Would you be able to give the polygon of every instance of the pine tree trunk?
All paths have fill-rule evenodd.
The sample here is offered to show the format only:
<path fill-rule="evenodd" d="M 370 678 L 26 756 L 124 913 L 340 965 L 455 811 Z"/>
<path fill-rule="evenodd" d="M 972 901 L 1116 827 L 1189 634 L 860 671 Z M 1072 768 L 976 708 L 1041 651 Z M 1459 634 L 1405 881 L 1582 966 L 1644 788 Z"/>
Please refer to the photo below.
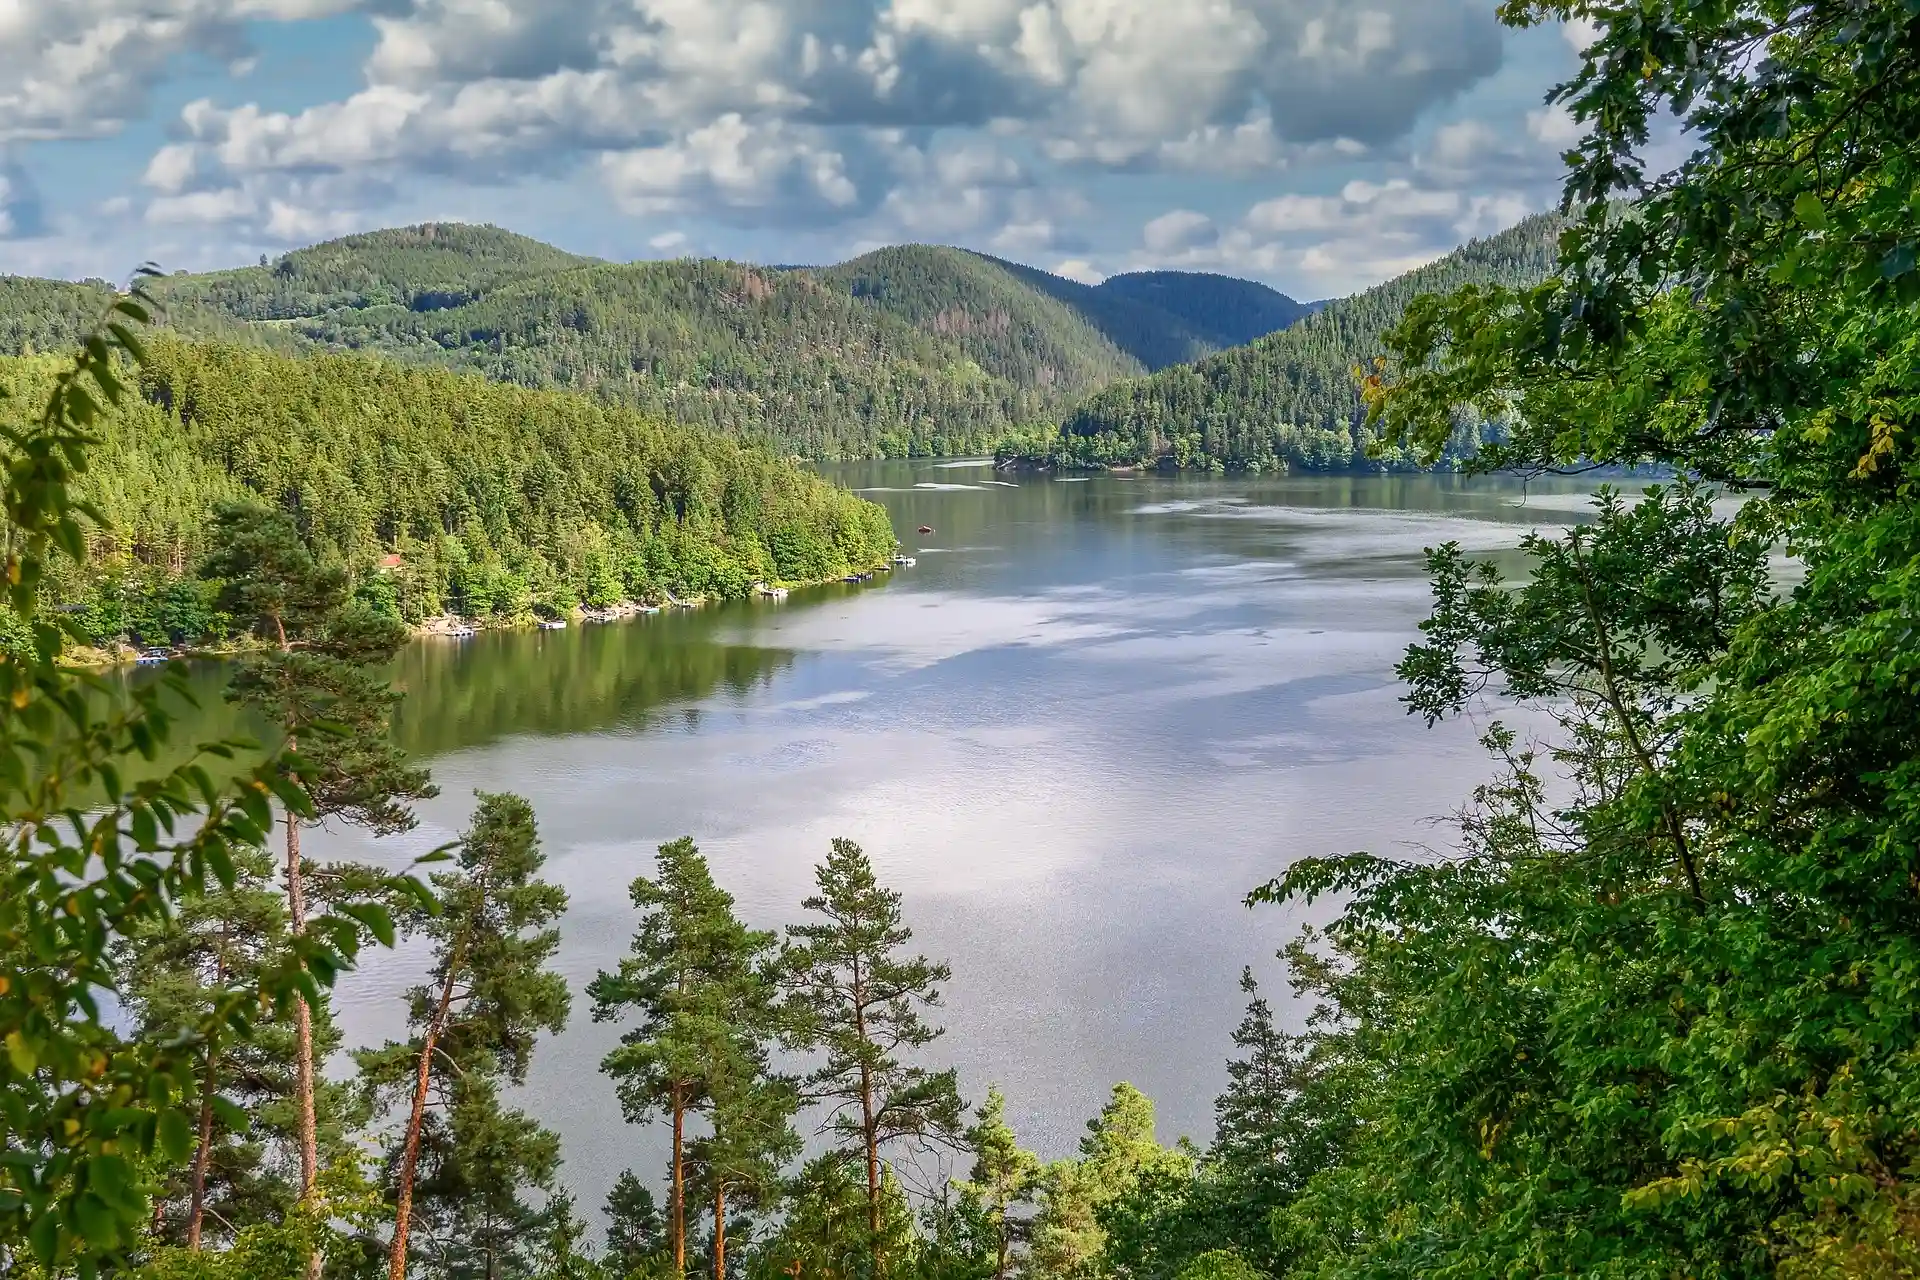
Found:
<path fill-rule="evenodd" d="M 716 1179 L 714 1211 L 715 1217 L 714 1260 L 714 1280 L 726 1280 L 726 1265 L 725 1261 L 726 1245 L 725 1225 L 726 1221 L 725 1189 L 724 1184 Z"/>
<path fill-rule="evenodd" d="M 684 1132 L 685 1110 L 678 1082 L 671 1087 L 672 1126 L 672 1186 L 670 1215 L 674 1246 L 675 1276 L 685 1276 L 686 1267 L 684 1176 Z"/>
<path fill-rule="evenodd" d="M 302 1171 L 301 1200 L 309 1199 L 313 1194 L 318 1172 L 317 1135 L 315 1104 L 315 1070 L 312 1037 L 311 1012 L 303 996 L 296 996 L 296 1091 L 297 1129 Z M 286 816 L 286 868 L 291 932 L 297 936 L 304 933 L 305 915 L 304 883 L 298 817 L 290 810 Z"/>
<path fill-rule="evenodd" d="M 407 1261 L 407 1241 L 410 1219 L 412 1195 L 431 1072 L 431 1058 L 448 1016 L 461 949 L 456 948 L 447 968 L 435 1013 L 425 1033 L 417 1070 L 415 1090 L 405 1140 L 397 1187 L 395 1225 L 390 1247 L 389 1280 L 404 1280 Z"/>
<path fill-rule="evenodd" d="M 1006 1280 L 1009 1262 L 1010 1244 L 1010 1235 L 1005 1208 L 1003 1205 L 998 1224 L 998 1253 L 995 1280 Z"/>
<path fill-rule="evenodd" d="M 871 1075 L 864 1065 L 861 1069 L 861 1096 L 863 1120 L 863 1136 L 865 1151 L 869 1226 L 876 1274 L 879 1270 L 880 1256 L 880 1191 L 879 1166 L 873 1109 Z"/>
<path fill-rule="evenodd" d="M 202 1082 L 197 1145 L 191 1173 L 191 1195 L 187 1246 L 190 1251 L 198 1251 L 200 1247 L 206 1200 L 206 1187 L 211 1155 L 217 1056 L 209 1047 Z"/>
<path fill-rule="evenodd" d="M 210 1164 L 214 1113 L 213 1102 L 217 1086 L 218 1053 L 210 1043 L 207 1049 L 203 1071 L 197 1145 L 191 1173 L 191 1196 L 188 1229 L 188 1251 L 199 1251 L 205 1210 L 205 1189 Z M 216 989 L 223 985 L 226 977 L 225 950 L 228 938 L 224 928 L 221 937 L 221 950 L 216 953 L 214 982 Z"/>

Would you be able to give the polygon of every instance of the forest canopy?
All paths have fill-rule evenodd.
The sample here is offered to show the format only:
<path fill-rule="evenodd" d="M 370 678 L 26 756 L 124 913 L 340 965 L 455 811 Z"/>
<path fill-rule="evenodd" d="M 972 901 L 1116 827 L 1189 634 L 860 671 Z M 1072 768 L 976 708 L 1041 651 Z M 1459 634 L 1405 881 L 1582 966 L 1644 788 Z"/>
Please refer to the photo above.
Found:
<path fill-rule="evenodd" d="M 82 607 L 103 639 L 126 631 L 152 644 L 194 638 L 217 625 L 191 575 L 206 551 L 210 512 L 219 501 L 251 497 L 289 511 L 314 554 L 352 573 L 365 597 L 410 623 L 446 612 L 487 619 L 674 596 L 743 596 L 756 581 L 816 581 L 873 566 L 895 543 L 885 512 L 793 463 L 730 439 L 566 393 L 529 391 L 447 371 L 421 370 L 355 356 L 292 357 L 243 346 L 189 342 L 162 335 L 152 342 L 135 396 L 103 416 L 83 491 L 105 518 L 89 535 L 85 562 L 55 569 L 60 599 Z M 7 406 L 43 401 L 63 361 L 47 356 L 0 361 Z"/>

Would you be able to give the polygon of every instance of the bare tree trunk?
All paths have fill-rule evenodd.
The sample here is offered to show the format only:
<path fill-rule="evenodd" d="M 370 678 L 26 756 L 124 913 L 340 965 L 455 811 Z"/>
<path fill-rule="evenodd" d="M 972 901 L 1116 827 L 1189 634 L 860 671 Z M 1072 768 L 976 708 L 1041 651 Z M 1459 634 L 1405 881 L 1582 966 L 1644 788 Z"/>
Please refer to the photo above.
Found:
<path fill-rule="evenodd" d="M 390 1250 L 389 1267 L 390 1280 L 404 1280 L 407 1261 L 407 1244 L 413 1187 L 431 1073 L 431 1058 L 448 1016 L 460 954 L 456 947 L 444 977 L 436 1012 L 425 1033 L 417 1070 L 415 1089 L 398 1178 L 395 1224 Z"/>
<path fill-rule="evenodd" d="M 726 1280 L 726 1241 L 725 1226 L 726 1220 L 725 1185 L 716 1179 L 714 1211 L 715 1217 L 714 1262 L 714 1280 Z"/>
<path fill-rule="evenodd" d="M 315 1105 L 315 1069 L 312 1036 L 311 1012 L 303 996 L 296 996 L 296 1087 L 297 1129 L 302 1171 L 301 1199 L 312 1197 L 318 1173 L 317 1136 Z M 298 817 L 290 811 L 286 814 L 286 864 L 291 931 L 296 936 L 304 933 L 305 917 L 304 883 Z"/>
<path fill-rule="evenodd" d="M 863 1125 L 862 1130 L 866 1169 L 870 1253 L 875 1278 L 883 1273 L 880 1234 L 880 1183 L 871 1071 L 863 1062 L 860 1071 L 860 1088 Z M 856 959 L 853 967 L 851 992 L 857 1039 L 862 1045 L 866 1044 L 864 984 L 861 968 Z"/>
<path fill-rule="evenodd" d="M 685 1225 L 684 1153 L 684 1126 L 686 1109 L 682 1101 L 679 1083 L 671 1086 L 672 1128 L 672 1183 L 670 1215 L 674 1246 L 675 1275 L 684 1276 L 686 1268 Z"/>

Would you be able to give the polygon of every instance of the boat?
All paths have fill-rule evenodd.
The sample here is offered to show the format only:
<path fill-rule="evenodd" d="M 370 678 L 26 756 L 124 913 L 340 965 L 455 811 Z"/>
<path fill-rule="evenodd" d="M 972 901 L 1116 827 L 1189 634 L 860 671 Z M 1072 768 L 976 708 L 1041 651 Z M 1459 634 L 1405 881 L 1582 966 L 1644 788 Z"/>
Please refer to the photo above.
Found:
<path fill-rule="evenodd" d="M 931 526 L 923 525 L 918 527 L 917 532 L 921 534 L 933 534 L 935 531 Z"/>
<path fill-rule="evenodd" d="M 135 661 L 139 665 L 151 665 L 164 664 L 170 660 L 171 655 L 164 650 L 148 650 L 138 654 Z"/>
<path fill-rule="evenodd" d="M 444 634 L 451 638 L 470 638 L 478 635 L 478 629 L 470 626 L 463 626 L 450 627 Z"/>
<path fill-rule="evenodd" d="M 763 582 L 755 584 L 754 592 L 762 598 L 778 600 L 787 598 L 789 592 L 787 588 L 771 585 Z"/>
<path fill-rule="evenodd" d="M 539 627 L 541 630 L 552 631 L 566 629 L 568 624 L 565 620 L 561 619 L 540 620 Z"/>
<path fill-rule="evenodd" d="M 901 554 L 896 554 L 892 559 L 891 564 L 902 567 L 914 567 L 917 563 L 917 559 Z"/>

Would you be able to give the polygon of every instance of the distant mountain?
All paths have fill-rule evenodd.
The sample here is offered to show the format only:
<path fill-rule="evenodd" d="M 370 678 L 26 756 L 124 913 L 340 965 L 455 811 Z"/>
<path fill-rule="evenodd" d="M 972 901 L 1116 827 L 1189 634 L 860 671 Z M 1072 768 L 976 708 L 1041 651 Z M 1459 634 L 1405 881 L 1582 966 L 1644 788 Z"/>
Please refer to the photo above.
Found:
<path fill-rule="evenodd" d="M 492 378 L 538 388 L 569 388 L 816 457 L 985 451 L 1015 431 L 1027 436 L 1100 388 L 1203 357 L 1295 321 L 1309 309 L 1261 285 L 1218 276 L 1168 272 L 1123 276 L 1095 287 L 963 249 L 913 245 L 886 249 L 834 267 L 764 268 L 711 260 L 608 265 L 490 226 L 427 224 L 356 235 L 291 252 L 271 263 L 213 273 L 172 275 L 153 284 L 171 323 L 186 333 L 291 350 L 360 350 L 408 362 L 477 370 Z M 0 353 L 71 345 L 99 313 L 105 286 L 0 277 Z"/>
<path fill-rule="evenodd" d="M 1078 396 L 1122 377 L 1135 376 L 1155 367 L 1129 352 L 1087 314 L 1021 274 L 1022 269 L 993 258 L 957 248 L 910 245 L 879 250 L 835 267 L 807 269 L 802 274 L 875 310 L 899 318 L 929 336 L 956 345 L 991 375 L 1045 393 Z"/>
<path fill-rule="evenodd" d="M 1351 297 L 1332 301 L 1298 323 L 1247 345 L 1097 391 L 1066 415 L 1051 458 L 1064 465 L 1170 465 L 1202 469 L 1341 469 L 1379 465 L 1366 458 L 1367 434 L 1353 369 L 1383 352 L 1382 338 L 1418 295 L 1447 292 L 1467 283 L 1535 284 L 1549 277 L 1556 265 L 1561 219 L 1542 214 L 1495 236 L 1470 243 L 1433 263 Z"/>
<path fill-rule="evenodd" d="M 1172 271 L 1147 271 L 1110 276 L 1099 288 L 1100 292 L 1148 306 L 1179 318 L 1204 340 L 1219 349 L 1241 346 L 1292 325 L 1324 304 L 1299 302 L 1260 283 L 1216 274 Z"/>

